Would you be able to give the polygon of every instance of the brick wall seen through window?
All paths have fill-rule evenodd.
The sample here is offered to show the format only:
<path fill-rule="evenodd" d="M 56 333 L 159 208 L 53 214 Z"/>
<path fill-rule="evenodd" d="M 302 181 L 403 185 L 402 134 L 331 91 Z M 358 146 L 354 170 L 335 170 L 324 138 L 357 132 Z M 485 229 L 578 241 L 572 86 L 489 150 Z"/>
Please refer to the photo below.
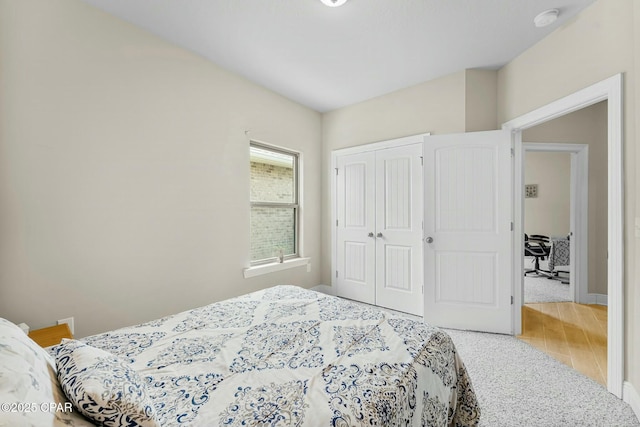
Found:
<path fill-rule="evenodd" d="M 250 168 L 251 190 L 251 262 L 257 262 L 278 258 L 281 254 L 286 257 L 296 255 L 297 251 L 296 244 L 297 218 L 296 170 L 297 158 L 295 154 L 277 152 L 271 152 L 265 147 L 252 145 Z"/>

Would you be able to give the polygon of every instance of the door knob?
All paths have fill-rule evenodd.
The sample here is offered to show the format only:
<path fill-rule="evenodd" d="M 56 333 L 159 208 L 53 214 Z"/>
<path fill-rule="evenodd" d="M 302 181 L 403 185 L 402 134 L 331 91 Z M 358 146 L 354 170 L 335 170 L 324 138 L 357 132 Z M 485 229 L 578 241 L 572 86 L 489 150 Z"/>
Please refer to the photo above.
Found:
<path fill-rule="evenodd" d="M 382 238 L 383 236 L 384 235 L 380 232 L 378 232 L 376 236 L 378 238 Z"/>
<path fill-rule="evenodd" d="M 374 233 L 373 232 L 369 232 L 368 235 L 368 237 L 372 238 L 374 237 Z"/>
<path fill-rule="evenodd" d="M 433 238 L 431 237 L 427 237 L 424 239 L 426 243 L 431 243 L 433 242 Z"/>

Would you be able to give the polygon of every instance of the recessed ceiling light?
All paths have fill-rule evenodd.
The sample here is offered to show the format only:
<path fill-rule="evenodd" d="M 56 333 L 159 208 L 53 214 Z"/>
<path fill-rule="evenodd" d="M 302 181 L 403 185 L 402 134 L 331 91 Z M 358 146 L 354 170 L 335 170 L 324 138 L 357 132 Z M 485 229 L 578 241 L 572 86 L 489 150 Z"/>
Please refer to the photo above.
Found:
<path fill-rule="evenodd" d="M 342 5 L 346 3 L 347 0 L 321 0 L 323 4 L 324 4 L 331 7 L 337 7 Z"/>
<path fill-rule="evenodd" d="M 549 9 L 537 15 L 534 19 L 534 23 L 536 27 L 543 27 L 547 26 L 556 21 L 559 15 L 559 9 Z"/>

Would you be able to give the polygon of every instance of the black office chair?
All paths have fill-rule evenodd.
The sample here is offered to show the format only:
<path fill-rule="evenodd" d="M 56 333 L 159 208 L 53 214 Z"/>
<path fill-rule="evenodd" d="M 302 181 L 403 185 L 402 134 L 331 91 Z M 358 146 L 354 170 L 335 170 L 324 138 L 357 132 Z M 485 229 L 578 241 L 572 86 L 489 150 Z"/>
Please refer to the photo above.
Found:
<path fill-rule="evenodd" d="M 546 259 L 549 255 L 551 248 L 549 236 L 539 235 L 530 235 L 525 234 L 524 249 L 524 256 L 531 256 L 535 258 L 534 269 L 525 269 L 524 275 L 533 274 L 548 277 L 550 276 L 550 272 L 540 268 L 540 261 Z"/>

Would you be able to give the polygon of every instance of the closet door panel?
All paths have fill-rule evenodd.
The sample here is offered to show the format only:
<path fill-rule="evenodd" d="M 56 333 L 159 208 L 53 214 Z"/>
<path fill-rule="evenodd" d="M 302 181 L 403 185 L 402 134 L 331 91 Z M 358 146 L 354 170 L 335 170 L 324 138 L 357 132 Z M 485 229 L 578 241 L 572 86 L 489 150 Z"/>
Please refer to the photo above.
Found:
<path fill-rule="evenodd" d="M 422 144 L 415 144 L 376 151 L 376 305 L 418 315 L 423 315 L 422 288 L 423 279 L 422 258 L 423 178 L 422 165 Z"/>
<path fill-rule="evenodd" d="M 372 304 L 375 304 L 375 238 L 368 235 L 374 231 L 375 219 L 375 176 L 374 172 L 375 164 L 375 156 L 373 152 L 367 152 L 338 157 L 337 165 L 338 169 L 336 183 L 337 250 L 336 295 Z"/>

